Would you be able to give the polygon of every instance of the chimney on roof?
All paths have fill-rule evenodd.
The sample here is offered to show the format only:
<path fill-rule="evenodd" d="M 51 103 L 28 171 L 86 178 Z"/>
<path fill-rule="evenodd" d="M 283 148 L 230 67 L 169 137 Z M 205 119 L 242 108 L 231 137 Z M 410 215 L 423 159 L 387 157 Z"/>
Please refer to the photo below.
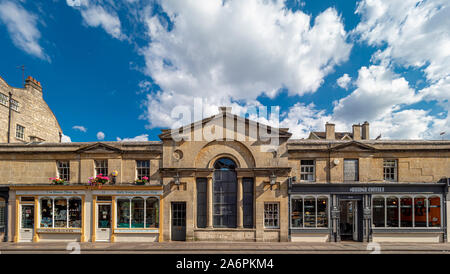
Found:
<path fill-rule="evenodd" d="M 219 107 L 219 112 L 222 113 L 231 113 L 231 111 L 232 107 L 228 107 L 223 106 Z"/>
<path fill-rule="evenodd" d="M 29 75 L 25 81 L 25 87 L 26 89 L 30 89 L 31 88 L 40 92 L 41 94 L 42 92 L 42 88 L 41 83 L 32 77 L 30 76 Z"/>
<path fill-rule="evenodd" d="M 353 132 L 353 140 L 361 140 L 361 125 L 359 124 L 355 124 L 352 126 Z"/>
<path fill-rule="evenodd" d="M 326 140 L 335 140 L 335 124 L 329 123 L 327 122 L 325 126 L 326 132 Z"/>
<path fill-rule="evenodd" d="M 362 139 L 364 140 L 368 140 L 370 139 L 369 128 L 369 123 L 366 121 L 365 121 L 362 126 Z"/>

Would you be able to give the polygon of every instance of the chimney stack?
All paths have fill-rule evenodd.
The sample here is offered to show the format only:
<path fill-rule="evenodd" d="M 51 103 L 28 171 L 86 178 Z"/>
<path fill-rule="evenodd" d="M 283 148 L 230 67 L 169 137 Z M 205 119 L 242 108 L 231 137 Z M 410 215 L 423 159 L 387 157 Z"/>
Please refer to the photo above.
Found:
<path fill-rule="evenodd" d="M 221 113 L 231 113 L 232 107 L 228 107 L 223 106 L 219 107 L 220 114 Z"/>
<path fill-rule="evenodd" d="M 361 140 L 361 125 L 359 124 L 355 124 L 352 126 L 353 132 L 353 140 Z"/>
<path fill-rule="evenodd" d="M 25 81 L 25 88 L 27 88 L 31 87 L 42 93 L 42 88 L 41 83 L 32 77 L 30 76 L 29 75 Z"/>
<path fill-rule="evenodd" d="M 370 139 L 369 128 L 369 123 L 366 121 L 365 121 L 362 126 L 362 139 L 364 140 L 368 140 Z"/>
<path fill-rule="evenodd" d="M 327 122 L 325 126 L 326 130 L 326 140 L 335 140 L 335 124 L 329 123 Z"/>

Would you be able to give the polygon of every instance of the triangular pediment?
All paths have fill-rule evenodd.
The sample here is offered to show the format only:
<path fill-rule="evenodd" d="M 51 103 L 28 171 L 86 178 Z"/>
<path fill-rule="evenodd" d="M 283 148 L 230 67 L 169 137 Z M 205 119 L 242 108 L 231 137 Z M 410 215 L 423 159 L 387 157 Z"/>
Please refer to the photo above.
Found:
<path fill-rule="evenodd" d="M 97 142 L 98 143 L 91 144 L 83 147 L 77 150 L 77 152 L 90 153 L 115 153 L 123 151 L 119 148 L 103 143 Z"/>
<path fill-rule="evenodd" d="M 289 128 L 277 128 L 266 125 L 228 112 L 222 112 L 218 114 L 208 117 L 196 122 L 180 127 L 176 129 L 161 129 L 162 133 L 158 136 L 161 140 L 166 139 L 172 139 L 173 134 L 177 134 L 181 132 L 191 132 L 199 128 L 203 128 L 207 127 L 212 124 L 234 132 L 247 128 L 255 129 L 257 128 L 264 132 L 271 134 L 271 136 L 276 136 L 280 138 L 290 138 L 292 134 L 288 132 Z M 231 124 L 231 128 L 227 123 L 231 121 L 235 122 Z M 249 133 L 244 130 L 243 134 Z M 222 121 L 226 121 L 223 124 Z"/>
<path fill-rule="evenodd" d="M 350 142 L 342 144 L 337 145 L 331 148 L 331 150 L 336 151 L 370 151 L 377 150 L 373 147 L 356 141 L 350 141 Z"/>

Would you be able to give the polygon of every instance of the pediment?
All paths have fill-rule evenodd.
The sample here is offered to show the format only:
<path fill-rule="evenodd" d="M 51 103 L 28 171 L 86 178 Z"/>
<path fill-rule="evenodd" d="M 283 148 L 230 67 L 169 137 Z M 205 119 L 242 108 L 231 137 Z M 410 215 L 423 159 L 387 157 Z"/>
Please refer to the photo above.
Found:
<path fill-rule="evenodd" d="M 161 140 L 166 139 L 171 139 L 174 134 L 178 134 L 182 135 L 183 132 L 192 132 L 199 129 L 207 129 L 207 127 L 213 125 L 218 126 L 220 130 L 224 132 L 228 131 L 242 133 L 251 135 L 246 131 L 249 131 L 257 128 L 263 131 L 261 132 L 266 132 L 272 136 L 276 136 L 280 138 L 290 138 L 292 134 L 288 132 L 288 128 L 277 128 L 267 125 L 245 118 L 239 116 L 228 112 L 224 112 L 184 126 L 174 129 L 162 129 L 162 133 L 158 136 Z M 225 138 L 230 138 L 227 136 L 222 136 Z M 229 121 L 232 121 L 232 123 L 228 124 Z M 254 136 L 259 135 L 259 132 Z M 244 128 L 248 128 L 247 130 Z M 259 139 L 258 137 L 255 139 Z"/>
<path fill-rule="evenodd" d="M 356 141 L 351 141 L 351 142 L 340 144 L 332 148 L 331 150 L 336 151 L 370 151 L 377 150 L 373 147 Z"/>
<path fill-rule="evenodd" d="M 77 150 L 77 152 L 90 153 L 115 153 L 123 151 L 119 148 L 99 142 L 94 144 L 88 145 Z"/>

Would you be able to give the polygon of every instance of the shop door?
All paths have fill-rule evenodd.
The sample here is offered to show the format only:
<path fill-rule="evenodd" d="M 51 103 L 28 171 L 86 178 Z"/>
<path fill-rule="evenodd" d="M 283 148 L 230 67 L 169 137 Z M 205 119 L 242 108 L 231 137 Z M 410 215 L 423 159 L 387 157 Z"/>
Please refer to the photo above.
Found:
<path fill-rule="evenodd" d="M 362 237 L 362 215 L 360 211 L 361 206 L 361 201 L 353 200 L 340 200 L 340 234 L 341 240 L 346 240 L 361 241 Z"/>
<path fill-rule="evenodd" d="M 21 205 L 20 223 L 19 236 L 19 241 L 22 242 L 31 242 L 33 241 L 34 229 L 34 205 Z"/>
<path fill-rule="evenodd" d="M 96 233 L 96 241 L 110 241 L 112 228 L 112 220 L 111 211 L 112 205 L 110 204 L 97 204 L 97 211 L 96 216 L 97 214 Z"/>
<path fill-rule="evenodd" d="M 172 241 L 185 241 L 186 239 L 186 203 L 184 202 L 173 202 L 171 208 L 172 230 L 171 228 L 172 233 L 171 237 Z"/>

